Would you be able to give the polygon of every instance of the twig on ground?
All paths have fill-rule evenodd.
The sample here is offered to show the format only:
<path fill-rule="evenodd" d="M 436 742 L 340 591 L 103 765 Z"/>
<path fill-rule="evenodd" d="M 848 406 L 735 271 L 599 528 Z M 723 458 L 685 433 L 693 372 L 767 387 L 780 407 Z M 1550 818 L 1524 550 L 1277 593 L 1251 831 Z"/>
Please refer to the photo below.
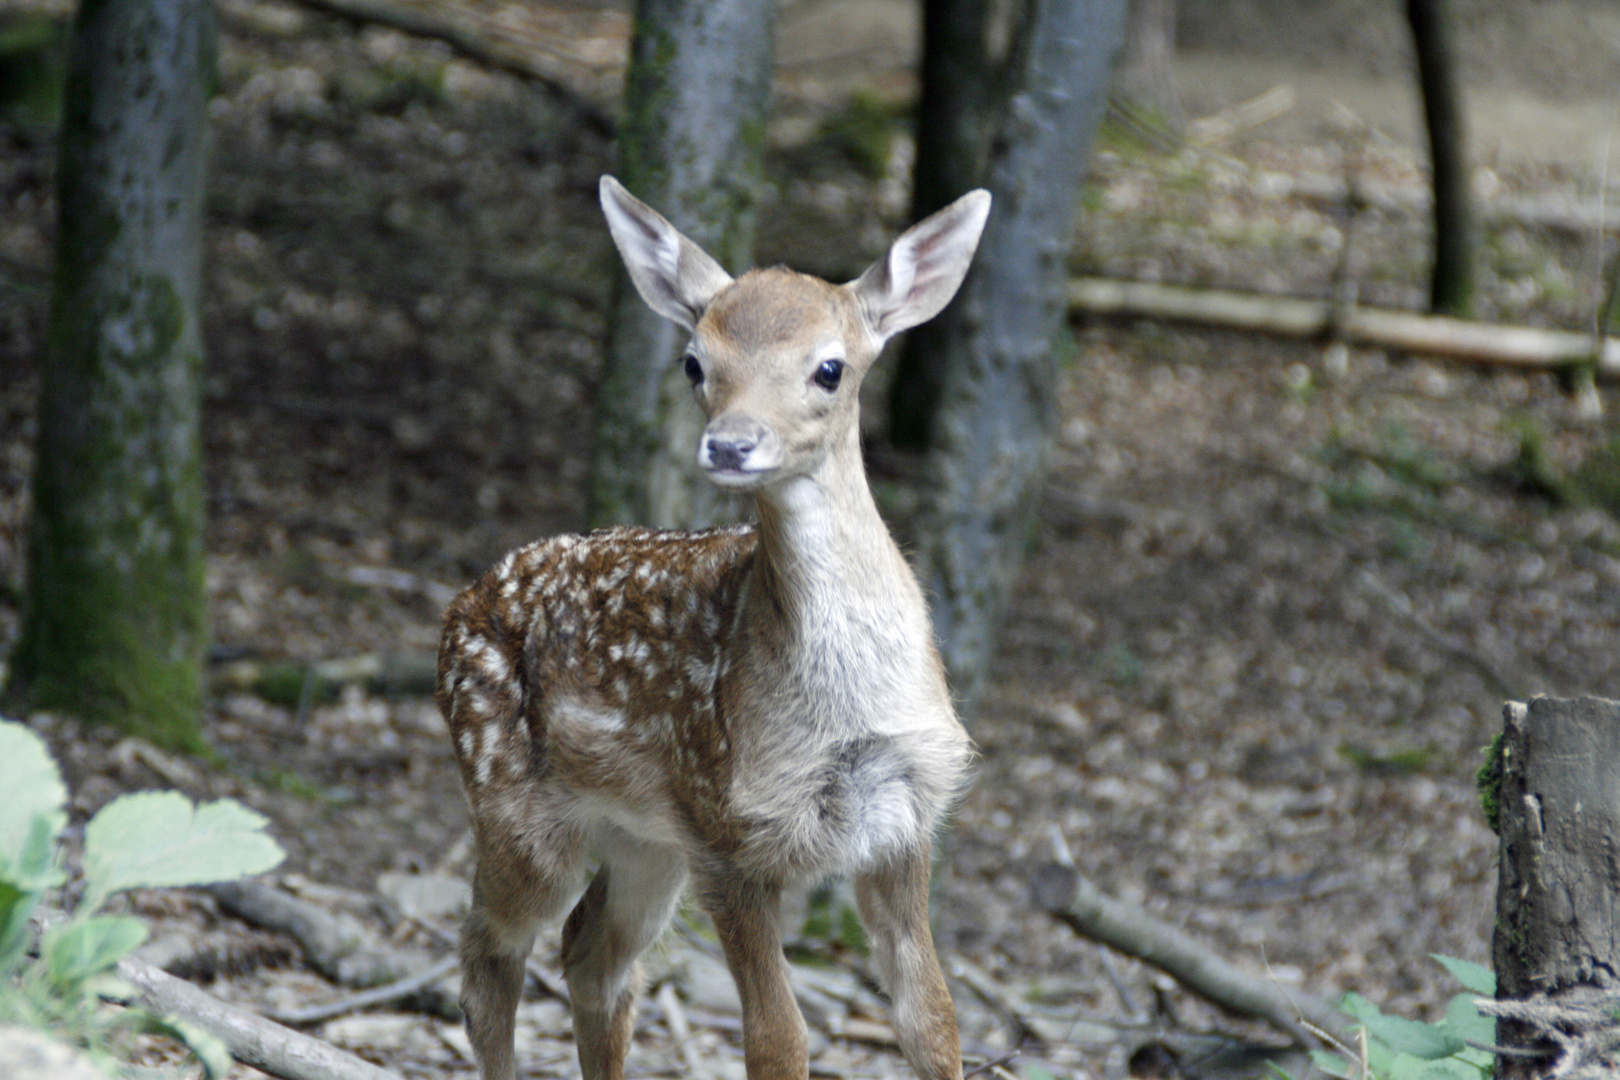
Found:
<path fill-rule="evenodd" d="M 1019 1056 L 1019 1050 L 1015 1048 L 965 1071 L 962 1075 L 962 1080 L 967 1080 L 981 1073 L 989 1072 L 1007 1065 Z"/>
<path fill-rule="evenodd" d="M 336 913 L 267 885 L 252 881 L 224 883 L 205 887 L 225 911 L 261 927 L 286 932 L 297 941 L 311 967 L 330 980 L 344 986 L 366 988 L 416 976 L 435 962 L 427 953 L 383 947 L 358 919 L 346 913 Z M 423 996 L 432 999 L 432 1012 L 448 1017 L 459 1017 L 459 1007 L 452 995 L 431 985 L 422 989 Z"/>
<path fill-rule="evenodd" d="M 1309 1046 L 1319 1041 L 1307 1024 L 1333 1031 L 1346 1029 L 1347 1020 L 1321 1000 L 1290 991 L 1272 981 L 1248 975 L 1176 927 L 1168 925 L 1141 908 L 1107 896 L 1071 868 L 1050 863 L 1036 870 L 1031 888 L 1035 906 L 1068 925 L 1073 931 L 1158 967 L 1192 991 L 1233 1012 L 1265 1020 Z"/>
<path fill-rule="evenodd" d="M 1477 999 L 1475 1004 L 1481 1014 L 1517 1021 L 1550 1046 L 1537 1057 L 1557 1059 L 1545 1075 L 1552 1080 L 1596 1080 L 1614 1077 L 1620 1046 L 1620 987 L 1576 987 L 1552 997 L 1539 994 L 1528 1000 L 1503 1000 Z M 1508 1048 L 1493 1048 L 1494 1053 Z"/>
<path fill-rule="evenodd" d="M 305 1008 L 265 1013 L 271 1019 L 287 1025 L 307 1025 L 350 1013 L 394 1002 L 419 993 L 436 983 L 455 970 L 459 960 L 453 956 L 447 957 L 418 974 L 381 986 L 318 1005 Z"/>
<path fill-rule="evenodd" d="M 266 1019 L 240 1007 L 225 1002 L 180 979 L 136 959 L 127 958 L 118 964 L 118 973 L 134 987 L 140 1004 L 151 1012 L 184 1020 L 222 1039 L 234 1059 L 286 1080 L 402 1080 L 396 1072 L 381 1068 L 329 1044 Z"/>
<path fill-rule="evenodd" d="M 1486 679 L 1493 691 L 1503 696 L 1512 697 L 1522 692 L 1522 687 L 1516 689 L 1512 676 L 1463 640 L 1436 628 L 1419 614 L 1405 595 L 1395 590 L 1370 571 L 1364 569 L 1359 576 L 1360 582 L 1367 593 L 1382 604 L 1388 611 L 1401 617 L 1435 647 L 1474 668 Z"/>

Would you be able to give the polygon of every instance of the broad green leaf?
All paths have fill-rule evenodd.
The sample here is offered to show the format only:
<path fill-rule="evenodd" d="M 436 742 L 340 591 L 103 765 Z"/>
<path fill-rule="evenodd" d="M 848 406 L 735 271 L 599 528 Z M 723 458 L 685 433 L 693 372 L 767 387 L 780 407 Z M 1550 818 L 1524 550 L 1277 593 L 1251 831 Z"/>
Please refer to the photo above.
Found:
<path fill-rule="evenodd" d="M 268 819 L 233 800 L 225 799 L 197 806 L 176 792 L 144 792 L 118 797 L 94 816 L 85 828 L 84 872 L 86 888 L 80 911 L 91 912 L 114 892 L 135 887 L 176 887 L 224 881 L 267 870 L 281 862 L 285 853 L 264 830 Z"/>
<path fill-rule="evenodd" d="M 21 723 L 0 720 L 0 876 L 10 881 L 17 868 L 28 860 L 31 850 L 37 850 L 40 833 L 52 840 L 66 822 L 64 807 L 67 793 L 58 769 L 43 740 Z M 16 881 L 25 889 L 30 888 L 29 882 Z"/>
<path fill-rule="evenodd" d="M 12 973 L 22 962 L 29 940 L 29 921 L 39 897 L 36 893 L 22 891 L 10 882 L 0 881 L 0 980 Z"/>
<path fill-rule="evenodd" d="M 1339 1009 L 1364 1024 L 1369 1017 L 1377 1017 L 1382 1015 L 1374 1005 L 1359 993 L 1349 992 L 1340 1000 Z"/>
<path fill-rule="evenodd" d="M 1381 1041 L 1369 1035 L 1366 1047 L 1366 1054 L 1368 1069 L 1375 1077 L 1386 1077 L 1392 1075 L 1397 1058 L 1401 1056 L 1393 1049 Z"/>
<path fill-rule="evenodd" d="M 1427 1062 L 1416 1072 L 1414 1080 L 1480 1080 L 1480 1070 L 1455 1058 L 1448 1058 L 1442 1060 Z"/>
<path fill-rule="evenodd" d="M 1464 987 L 1476 996 L 1494 997 L 1496 993 L 1496 978 L 1493 971 L 1480 965 L 1441 954 L 1430 954 L 1432 959 L 1444 966 Z"/>
<path fill-rule="evenodd" d="M 1468 993 L 1454 996 L 1448 1005 L 1447 1013 L 1442 1025 L 1460 1038 L 1482 1043 L 1493 1043 L 1495 1038 L 1495 1018 L 1481 1015 L 1475 1004 L 1478 994 Z"/>
<path fill-rule="evenodd" d="M 40 948 L 52 983 L 61 988 L 77 987 L 87 979 L 109 969 L 146 939 L 148 930 L 139 919 L 125 916 L 100 916 L 81 920 L 76 919 L 49 929 Z"/>
<path fill-rule="evenodd" d="M 1393 1016 L 1381 1015 L 1364 1020 L 1370 1035 L 1399 1052 L 1427 1061 L 1432 1061 L 1449 1056 L 1465 1048 L 1462 1038 L 1441 1026 Z"/>

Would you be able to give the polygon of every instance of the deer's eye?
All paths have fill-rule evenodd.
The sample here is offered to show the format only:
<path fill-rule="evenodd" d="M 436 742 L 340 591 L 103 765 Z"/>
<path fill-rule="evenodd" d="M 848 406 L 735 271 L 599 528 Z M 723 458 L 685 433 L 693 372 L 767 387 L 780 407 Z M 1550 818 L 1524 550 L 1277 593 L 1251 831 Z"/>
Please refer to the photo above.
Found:
<path fill-rule="evenodd" d="M 835 391 L 840 384 L 846 365 L 842 360 L 825 360 L 818 366 L 812 377 L 816 385 L 828 391 Z"/>
<path fill-rule="evenodd" d="M 694 388 L 704 381 L 704 373 L 701 364 L 694 354 L 689 353 L 684 356 L 683 365 L 684 373 Z"/>

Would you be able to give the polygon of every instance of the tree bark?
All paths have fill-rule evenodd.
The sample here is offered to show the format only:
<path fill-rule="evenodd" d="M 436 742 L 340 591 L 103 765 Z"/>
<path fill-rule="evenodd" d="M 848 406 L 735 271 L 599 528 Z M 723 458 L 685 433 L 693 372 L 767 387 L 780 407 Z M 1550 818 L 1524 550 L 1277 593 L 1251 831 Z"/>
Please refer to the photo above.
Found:
<path fill-rule="evenodd" d="M 213 5 L 205 0 L 86 0 L 78 12 L 60 139 L 57 263 L 42 379 L 23 629 L 12 663 L 12 686 L 38 708 L 54 708 L 117 724 L 159 745 L 194 750 L 202 747 L 198 726 L 206 629 L 203 560 L 204 508 L 199 427 L 202 350 L 198 320 L 208 87 L 214 66 Z"/>
<path fill-rule="evenodd" d="M 924 0 L 920 98 L 917 115 L 917 147 L 910 220 L 919 221 L 968 192 L 980 181 L 987 147 L 988 124 L 993 116 L 999 73 L 987 50 L 992 0 Z M 909 332 L 902 343 L 888 402 L 890 444 L 902 450 L 926 451 L 942 382 L 943 322 L 937 319 Z"/>
<path fill-rule="evenodd" d="M 1455 66 L 1451 12 L 1448 0 L 1408 0 L 1407 12 L 1412 31 L 1430 146 L 1434 209 L 1434 260 L 1431 282 L 1431 311 L 1463 318 L 1471 311 L 1474 289 L 1474 228 L 1466 145 L 1466 124 Z"/>
<path fill-rule="evenodd" d="M 1173 130 L 1180 130 L 1185 123 L 1172 65 L 1175 50 L 1176 0 L 1130 0 L 1114 93 L 1115 99 L 1134 112 Z"/>
<path fill-rule="evenodd" d="M 998 624 L 1017 575 L 1043 479 L 1055 422 L 1060 335 L 1065 332 L 1066 265 L 1074 231 L 1076 205 L 1092 141 L 1104 108 L 1126 0 L 1033 0 L 1015 63 L 1013 87 L 992 146 L 986 184 L 996 199 L 973 269 L 956 301 L 940 316 L 940 362 L 944 375 L 932 430 L 930 462 L 933 481 L 917 535 L 918 570 L 932 598 L 935 628 L 955 692 L 970 711 L 994 648 Z"/>
<path fill-rule="evenodd" d="M 1588 697 L 1565 699 L 1541 697 L 1506 706 L 1498 789 L 1500 860 L 1493 956 L 1499 999 L 1525 999 L 1544 994 L 1555 1004 L 1561 996 L 1595 988 L 1612 990 L 1620 976 L 1620 865 L 1614 857 L 1615 838 L 1620 831 L 1620 702 Z M 1531 1027 L 1519 1019 L 1498 1018 L 1497 1043 L 1511 1048 L 1557 1050 L 1538 1043 Z M 1504 1056 L 1500 1077 L 1537 1076 L 1545 1061 Z"/>
<path fill-rule="evenodd" d="M 620 180 L 735 274 L 751 262 L 757 203 L 762 182 L 764 133 L 770 83 L 775 5 L 749 0 L 641 0 L 637 5 L 620 138 Z M 683 373 L 672 362 L 681 343 L 679 330 L 646 308 L 621 268 L 615 282 L 603 379 L 598 394 L 590 519 L 592 523 L 638 522 L 673 527 L 705 524 L 736 515 L 694 465 L 701 420 Z"/>

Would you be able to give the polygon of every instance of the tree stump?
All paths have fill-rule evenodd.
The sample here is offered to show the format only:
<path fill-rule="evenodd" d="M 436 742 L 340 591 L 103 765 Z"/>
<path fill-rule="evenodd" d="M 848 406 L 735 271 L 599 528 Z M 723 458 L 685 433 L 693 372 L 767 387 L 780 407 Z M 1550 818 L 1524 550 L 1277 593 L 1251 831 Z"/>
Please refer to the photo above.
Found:
<path fill-rule="evenodd" d="M 1499 812 L 1500 859 L 1496 925 L 1493 946 L 1499 1001 L 1536 999 L 1555 1012 L 1561 999 L 1615 992 L 1620 985 L 1620 717 L 1620 702 L 1590 697 L 1570 699 L 1539 697 L 1526 704 L 1508 702 L 1500 751 Z M 1591 1033 L 1565 1030 L 1559 1035 L 1546 1025 L 1527 1021 L 1499 1015 L 1496 1041 L 1504 1047 L 1544 1051 L 1545 1057 L 1503 1057 L 1499 1077 L 1540 1076 L 1551 1058 L 1568 1055 L 1565 1036 L 1577 1038 Z"/>

